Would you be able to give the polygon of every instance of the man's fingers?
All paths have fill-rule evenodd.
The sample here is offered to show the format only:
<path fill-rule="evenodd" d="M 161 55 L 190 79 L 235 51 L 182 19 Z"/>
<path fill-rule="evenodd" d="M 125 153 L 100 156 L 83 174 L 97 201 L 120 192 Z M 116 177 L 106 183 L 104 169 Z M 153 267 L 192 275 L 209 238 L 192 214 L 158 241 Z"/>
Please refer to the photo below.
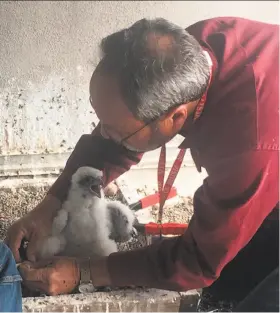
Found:
<path fill-rule="evenodd" d="M 21 263 L 18 268 L 23 280 L 23 284 L 28 288 L 34 291 L 40 291 L 44 293 L 46 293 L 50 295 L 54 295 L 55 294 L 53 290 L 51 290 L 50 286 L 51 286 L 49 281 L 50 277 L 50 270 L 49 265 L 52 265 L 52 261 L 45 261 L 33 263 L 32 263 L 28 261 Z"/>
<path fill-rule="evenodd" d="M 54 263 L 54 259 L 49 259 L 47 260 L 40 260 L 33 263 L 29 262 L 27 263 L 30 264 L 31 264 L 33 269 L 41 269 L 39 268 L 43 269 L 47 268 L 52 267 Z"/>
<path fill-rule="evenodd" d="M 44 271 L 48 270 L 44 268 L 37 268 L 30 262 L 27 261 L 22 263 L 18 266 L 18 269 L 24 281 L 33 282 L 41 282 L 46 283 L 45 279 L 46 275 L 45 275 Z"/>
<path fill-rule="evenodd" d="M 21 243 L 24 237 L 24 233 L 21 231 L 18 232 L 11 235 L 8 235 L 4 242 L 7 244 L 7 245 L 11 250 L 17 263 L 21 262 L 22 261 L 20 256 L 19 249 L 21 245 Z"/>

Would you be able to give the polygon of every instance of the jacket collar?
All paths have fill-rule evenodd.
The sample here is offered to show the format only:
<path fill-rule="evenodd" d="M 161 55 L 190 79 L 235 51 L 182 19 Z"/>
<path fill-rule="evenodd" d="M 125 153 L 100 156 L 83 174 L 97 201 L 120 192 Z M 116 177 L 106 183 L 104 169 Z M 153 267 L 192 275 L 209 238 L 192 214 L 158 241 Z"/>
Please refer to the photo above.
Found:
<path fill-rule="evenodd" d="M 208 89 L 206 92 L 206 99 L 202 107 L 200 107 L 200 113 L 196 120 L 191 120 L 186 121 L 181 131 L 180 130 L 180 135 L 184 136 L 185 140 L 180 144 L 178 148 L 181 149 L 186 149 L 191 148 L 191 142 L 190 135 L 192 132 L 194 127 L 193 127 L 195 123 L 200 117 L 203 111 L 205 105 L 207 101 L 207 95 L 210 88 L 213 82 L 214 77 L 217 69 L 217 61 L 216 59 L 210 50 L 204 47 L 204 52 L 206 55 L 207 59 L 209 63 L 209 67 L 211 68 L 211 80 L 209 83 Z M 196 113 L 196 111 L 195 110 L 194 117 Z M 197 107 L 196 110 L 198 109 Z"/>

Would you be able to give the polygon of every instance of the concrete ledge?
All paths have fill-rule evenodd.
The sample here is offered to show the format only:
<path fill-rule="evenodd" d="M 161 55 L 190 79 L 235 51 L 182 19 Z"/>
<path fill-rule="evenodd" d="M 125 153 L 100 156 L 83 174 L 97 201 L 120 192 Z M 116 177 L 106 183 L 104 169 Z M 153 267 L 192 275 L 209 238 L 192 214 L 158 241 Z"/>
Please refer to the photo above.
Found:
<path fill-rule="evenodd" d="M 52 297 L 24 298 L 23 301 L 23 312 L 179 312 L 180 308 L 184 309 L 184 311 L 193 311 L 198 300 L 199 294 L 195 291 L 191 291 L 181 294 L 180 293 L 154 289 L 149 289 L 145 290 L 141 289 L 126 290 L 107 292 L 98 292 L 91 294 L 77 294 Z M 184 305 L 181 305 L 181 300 Z"/>

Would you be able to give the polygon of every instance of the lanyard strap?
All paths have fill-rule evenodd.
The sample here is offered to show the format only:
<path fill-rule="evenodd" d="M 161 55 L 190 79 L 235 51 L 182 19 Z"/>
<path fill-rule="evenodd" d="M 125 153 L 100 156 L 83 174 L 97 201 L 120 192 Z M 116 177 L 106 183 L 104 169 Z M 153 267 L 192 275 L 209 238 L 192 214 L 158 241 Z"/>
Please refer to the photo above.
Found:
<path fill-rule="evenodd" d="M 159 202 L 159 208 L 158 223 L 162 224 L 163 207 L 171 189 L 176 178 L 183 161 L 185 154 L 186 150 L 184 149 L 180 149 L 180 151 L 171 169 L 165 185 L 164 184 L 164 180 L 166 164 L 166 146 L 164 145 L 161 149 L 158 167 L 158 180 Z"/>
<path fill-rule="evenodd" d="M 183 161 L 185 155 L 186 149 L 180 149 L 177 157 L 171 169 L 165 185 L 164 184 L 164 180 L 166 165 L 166 146 L 164 145 L 161 149 L 158 167 L 158 181 L 159 203 L 159 210 L 158 219 L 159 227 L 162 224 L 163 210 L 164 205 L 179 171 Z M 194 121 L 196 121 L 200 116 L 202 112 L 207 97 L 207 93 L 212 79 L 212 62 L 209 54 L 205 51 L 210 67 L 210 75 L 208 87 L 197 105 L 196 110 L 194 116 Z M 162 227 L 160 227 L 161 231 Z"/>

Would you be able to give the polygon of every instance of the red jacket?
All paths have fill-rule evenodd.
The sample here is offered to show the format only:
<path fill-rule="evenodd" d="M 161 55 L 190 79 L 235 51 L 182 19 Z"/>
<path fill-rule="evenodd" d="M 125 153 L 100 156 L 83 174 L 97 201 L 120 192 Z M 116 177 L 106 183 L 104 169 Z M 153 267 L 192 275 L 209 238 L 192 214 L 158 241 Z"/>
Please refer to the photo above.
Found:
<path fill-rule="evenodd" d="M 194 195 L 194 213 L 188 229 L 183 236 L 166 240 L 138 250 L 111 254 L 108 260 L 108 268 L 114 285 L 143 285 L 157 288 L 177 290 L 186 290 L 208 286 L 218 278 L 221 271 L 252 238 L 262 223 L 278 202 L 279 183 L 278 179 L 279 139 L 279 26 L 238 18 L 214 18 L 191 25 L 187 29 L 209 53 L 213 62 L 213 81 L 209 90 L 206 103 L 201 116 L 188 130 L 181 130 L 186 139 L 181 146 L 190 149 L 197 168 L 205 167 L 209 175 Z M 141 156 L 118 147 L 113 143 L 100 137 L 97 129 L 93 135 L 82 136 L 68 162 L 64 171 L 50 190 L 51 194 L 63 199 L 66 195 L 70 177 L 79 166 L 90 165 L 103 169 L 108 183 L 140 161 Z"/>

